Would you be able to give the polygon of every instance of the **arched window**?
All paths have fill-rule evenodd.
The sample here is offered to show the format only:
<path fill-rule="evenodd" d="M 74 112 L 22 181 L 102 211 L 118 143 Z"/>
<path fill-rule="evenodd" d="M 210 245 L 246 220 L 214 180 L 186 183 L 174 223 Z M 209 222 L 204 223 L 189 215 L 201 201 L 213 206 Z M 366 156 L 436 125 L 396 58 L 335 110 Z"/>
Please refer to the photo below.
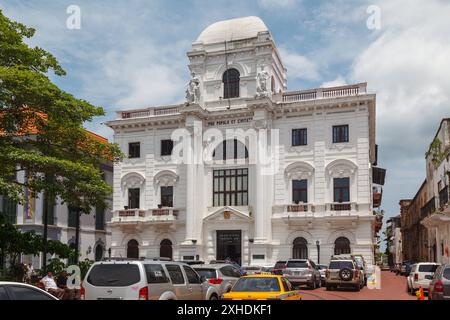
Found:
<path fill-rule="evenodd" d="M 139 245 L 137 241 L 133 239 L 129 241 L 127 245 L 127 258 L 138 259 L 139 257 Z"/>
<path fill-rule="evenodd" d="M 334 252 L 335 255 L 344 254 L 349 254 L 351 253 L 350 242 L 348 238 L 344 237 L 340 237 L 336 239 L 334 245 L 335 245 Z"/>
<path fill-rule="evenodd" d="M 245 145 L 240 141 L 236 139 L 232 140 L 229 140 L 225 140 L 220 144 L 216 148 L 213 153 L 213 160 L 217 160 L 238 159 L 248 159 L 248 151 Z"/>
<path fill-rule="evenodd" d="M 103 246 L 99 244 L 99 245 L 96 246 L 95 253 L 95 261 L 99 261 L 102 260 L 103 256 L 103 251 L 104 253 Z"/>
<path fill-rule="evenodd" d="M 224 94 L 223 98 L 225 99 L 239 97 L 239 88 L 240 74 L 238 70 L 234 69 L 230 69 L 226 71 L 225 71 L 223 75 L 223 79 L 222 79 L 224 86 Z"/>
<path fill-rule="evenodd" d="M 172 259 L 173 257 L 172 247 L 172 243 L 169 239 L 165 239 L 161 241 L 160 246 L 160 257 L 163 257 Z"/>
<path fill-rule="evenodd" d="M 293 244 L 293 249 L 292 258 L 295 259 L 307 259 L 308 257 L 308 251 L 307 244 L 307 240 L 302 237 L 297 237 L 299 238 L 294 239 Z"/>

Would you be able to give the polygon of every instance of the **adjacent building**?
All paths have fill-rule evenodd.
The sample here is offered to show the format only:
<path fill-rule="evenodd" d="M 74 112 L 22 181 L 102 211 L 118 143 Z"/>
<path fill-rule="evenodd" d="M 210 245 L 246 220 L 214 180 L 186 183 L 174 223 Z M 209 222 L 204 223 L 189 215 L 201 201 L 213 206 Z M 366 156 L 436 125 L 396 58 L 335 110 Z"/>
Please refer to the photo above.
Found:
<path fill-rule="evenodd" d="M 446 263 L 450 262 L 449 258 L 450 234 L 449 181 L 450 136 L 450 119 L 446 118 L 441 121 L 439 128 L 426 154 L 426 178 L 413 200 L 400 200 L 403 244 L 403 255 L 405 260 L 420 261 L 433 261 L 441 263 Z"/>
<path fill-rule="evenodd" d="M 426 215 L 420 223 L 428 229 L 428 239 L 427 243 L 429 250 L 429 256 L 431 260 L 440 263 L 450 263 L 450 254 L 449 250 L 450 244 L 450 207 L 449 203 L 450 153 L 450 117 L 442 120 L 433 141 L 430 146 L 426 156 L 428 191 L 430 195 L 427 205 L 424 209 Z"/>
<path fill-rule="evenodd" d="M 389 265 L 393 265 L 397 264 L 402 263 L 403 259 L 402 248 L 401 220 L 400 213 L 399 215 L 392 217 L 387 220 L 386 233 L 387 241 L 388 261 Z"/>
<path fill-rule="evenodd" d="M 19 229 L 25 231 L 33 230 L 42 235 L 44 226 L 43 221 L 44 203 L 48 201 L 48 239 L 58 240 L 73 247 L 75 246 L 76 220 L 76 215 L 81 213 L 77 210 L 62 203 L 61 199 L 48 199 L 40 192 L 36 198 L 29 196 L 24 204 L 19 204 L 4 196 L 0 195 L 0 211 L 10 223 L 14 224 Z M 81 214 L 80 219 L 79 249 L 80 259 L 100 260 L 107 255 L 110 244 L 111 233 L 107 228 L 107 221 L 111 221 L 111 209 L 101 207 L 92 209 L 90 215 Z M 112 186 L 113 175 L 112 171 L 113 167 L 111 163 L 104 163 L 101 168 L 104 174 L 105 181 Z M 40 256 L 22 256 L 22 262 L 27 263 L 32 263 L 35 268 L 39 269 L 42 265 L 42 252 Z M 18 171 L 16 178 L 18 182 L 25 182 L 25 171 Z M 98 140 L 107 142 L 107 139 L 90 132 L 91 135 Z M 107 201 L 112 205 L 112 198 Z"/>
<path fill-rule="evenodd" d="M 374 262 L 375 232 L 380 226 L 374 213 L 374 207 L 380 207 L 385 170 L 376 167 L 377 153 L 375 132 L 376 110 L 376 96 L 367 92 L 366 83 L 287 92 L 287 71 L 271 34 L 262 20 L 254 16 L 217 22 L 208 26 L 192 44 L 192 49 L 187 53 L 191 78 L 186 91 L 186 103 L 119 111 L 116 119 L 108 122 L 114 133 L 114 140 L 129 157 L 114 165 L 113 217 L 109 224 L 112 234 L 112 255 L 119 257 L 168 257 L 178 260 L 220 260 L 228 258 L 244 265 L 261 265 L 272 264 L 279 259 L 296 258 L 310 258 L 321 263 L 327 263 L 333 253 L 361 253 L 370 264 Z M 380 185 L 376 189 L 373 180 Z"/>

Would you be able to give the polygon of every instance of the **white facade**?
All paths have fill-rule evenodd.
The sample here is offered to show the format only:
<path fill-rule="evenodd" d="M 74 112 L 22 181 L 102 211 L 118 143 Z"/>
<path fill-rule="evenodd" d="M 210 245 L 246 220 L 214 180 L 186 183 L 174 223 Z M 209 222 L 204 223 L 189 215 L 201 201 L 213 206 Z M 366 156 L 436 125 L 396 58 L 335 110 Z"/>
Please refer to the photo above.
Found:
<path fill-rule="evenodd" d="M 426 158 L 427 170 L 427 182 L 429 201 L 434 202 L 435 211 L 420 222 L 428 229 L 428 247 L 430 251 L 430 256 L 433 261 L 440 263 L 450 263 L 450 208 L 449 197 L 450 171 L 450 119 L 443 119 L 436 134 L 435 141 L 440 141 L 440 154 L 437 155 L 438 161 L 433 162 L 436 153 L 432 150 Z"/>
<path fill-rule="evenodd" d="M 90 215 L 82 214 L 80 218 L 79 249 L 79 261 L 86 259 L 94 260 L 98 259 L 101 251 L 103 257 L 107 256 L 111 240 L 111 233 L 108 229 L 106 223 L 111 220 L 112 215 L 110 209 L 103 210 L 103 229 L 99 220 L 96 227 L 96 215 L 99 214 L 94 207 Z M 33 230 L 38 234 L 43 235 L 43 222 L 44 200 L 43 194 L 39 193 L 36 198 L 31 198 L 24 204 L 14 204 L 0 195 L 0 207 L 2 212 L 8 216 L 8 220 L 16 225 L 17 228 L 23 231 L 28 231 Z M 61 200 L 57 199 L 53 209 L 53 220 L 49 216 L 48 235 L 48 240 L 58 240 L 65 244 L 71 245 L 75 245 L 75 227 L 69 224 L 69 210 L 67 204 L 62 204 Z M 22 256 L 22 262 L 27 263 L 32 263 L 34 268 L 38 269 L 42 267 L 42 253 L 38 256 Z M 113 174 L 111 166 L 103 166 L 105 181 L 112 185 Z M 25 181 L 24 172 L 22 171 L 17 174 L 17 179 L 20 183 Z M 112 204 L 112 198 L 108 201 Z M 52 258 L 49 254 L 47 258 Z"/>
<path fill-rule="evenodd" d="M 375 161 L 375 94 L 366 94 L 366 84 L 286 92 L 286 71 L 270 33 L 260 18 L 249 17 L 215 23 L 203 31 L 188 53 L 195 91 L 187 95 L 190 103 L 117 112 L 118 118 L 108 123 L 115 133 L 115 141 L 126 154 L 130 152 L 130 143 L 139 143 L 140 153 L 115 165 L 114 174 L 113 217 L 110 224 L 112 232 L 112 255 L 125 257 L 136 249 L 130 239 L 138 243 L 139 256 L 154 257 L 166 254 L 167 245 L 162 251 L 160 242 L 171 243 L 172 257 L 177 260 L 199 259 L 206 261 L 230 257 L 243 264 L 267 265 L 281 259 L 307 256 L 317 262 L 320 250 L 320 263 L 327 263 L 334 252 L 335 242 L 339 237 L 349 239 L 351 253 L 362 253 L 369 263 L 373 263 L 374 235 L 374 219 L 372 201 L 372 165 Z M 227 194 L 218 194 L 216 204 L 213 192 L 220 191 L 220 170 L 247 170 L 248 190 L 245 197 L 248 201 L 220 202 L 221 197 L 227 199 Z M 216 157 L 222 150 L 214 134 L 221 133 L 227 141 L 239 140 L 247 147 L 249 158 L 229 161 L 197 161 L 216 150 Z M 183 150 L 183 157 L 197 160 L 178 164 L 171 156 L 161 155 L 162 140 L 176 140 L 180 130 L 191 138 L 174 142 L 173 156 L 181 146 L 192 146 Z M 236 69 L 239 76 L 237 97 L 225 98 L 225 71 Z M 334 185 L 340 177 L 349 182 L 349 199 L 336 204 Z M 305 203 L 294 203 L 293 181 L 306 180 L 307 199 Z M 168 207 L 157 208 L 162 202 L 161 193 L 166 186 L 173 186 L 173 205 Z M 306 129 L 306 145 L 293 145 L 293 129 Z M 334 126 L 345 126 L 344 137 L 345 142 L 333 142 Z M 139 208 L 130 208 L 130 189 L 139 194 Z M 261 162 L 261 154 L 272 155 L 271 166 Z M 231 187 L 240 180 L 236 177 L 228 180 Z M 242 199 L 232 192 L 233 199 Z M 260 80 L 266 74 L 266 83 Z M 294 241 L 303 245 L 294 247 Z M 229 171 L 238 174 L 244 171 Z"/>

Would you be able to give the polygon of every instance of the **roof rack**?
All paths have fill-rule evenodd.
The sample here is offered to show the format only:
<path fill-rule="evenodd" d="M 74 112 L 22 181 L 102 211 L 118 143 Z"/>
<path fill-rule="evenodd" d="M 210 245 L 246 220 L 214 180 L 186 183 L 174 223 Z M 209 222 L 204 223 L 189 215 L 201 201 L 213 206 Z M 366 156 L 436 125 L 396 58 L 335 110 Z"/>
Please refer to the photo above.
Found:
<path fill-rule="evenodd" d="M 164 257 L 152 257 L 154 258 L 141 257 L 137 259 L 135 258 L 116 257 L 111 257 L 107 258 L 103 258 L 102 262 L 103 261 L 144 261 L 148 260 L 157 261 L 174 261 L 170 258 Z"/>

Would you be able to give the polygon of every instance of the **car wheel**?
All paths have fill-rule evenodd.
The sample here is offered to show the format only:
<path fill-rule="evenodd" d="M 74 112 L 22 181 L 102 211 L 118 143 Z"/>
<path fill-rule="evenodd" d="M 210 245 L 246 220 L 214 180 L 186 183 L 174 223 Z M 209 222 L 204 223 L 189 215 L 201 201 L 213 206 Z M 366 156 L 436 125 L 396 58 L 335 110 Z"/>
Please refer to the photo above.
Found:
<path fill-rule="evenodd" d="M 414 296 L 416 292 L 416 290 L 415 289 L 411 287 L 410 290 L 410 294 Z"/>
<path fill-rule="evenodd" d="M 326 285 L 326 291 L 331 291 L 331 286 L 330 285 Z"/>
<path fill-rule="evenodd" d="M 359 284 L 355 286 L 355 291 L 358 292 L 361 290 L 360 285 Z"/>
<path fill-rule="evenodd" d="M 209 300 L 218 300 L 218 297 L 214 294 L 212 294 Z"/>
<path fill-rule="evenodd" d="M 339 271 L 339 275 L 340 279 L 344 281 L 348 281 L 352 280 L 353 276 L 353 274 L 352 270 L 347 268 L 344 268 Z"/>

